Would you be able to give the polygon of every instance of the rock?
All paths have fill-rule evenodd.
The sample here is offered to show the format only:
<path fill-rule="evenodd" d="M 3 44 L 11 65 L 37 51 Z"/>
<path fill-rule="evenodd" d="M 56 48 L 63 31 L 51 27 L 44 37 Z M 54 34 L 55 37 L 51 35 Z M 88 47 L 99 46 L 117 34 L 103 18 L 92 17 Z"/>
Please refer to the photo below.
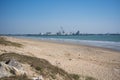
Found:
<path fill-rule="evenodd" d="M 21 63 L 20 63 L 14 59 L 9 59 L 11 60 L 6 61 L 6 64 L 12 67 L 12 72 L 13 70 L 14 75 L 19 75 L 17 76 L 21 75 L 24 75 L 25 73 Z"/>
<path fill-rule="evenodd" d="M 0 78 L 3 77 L 8 77 L 13 75 L 12 73 L 11 75 L 10 67 L 4 63 L 2 62 L 0 62 Z"/>
<path fill-rule="evenodd" d="M 10 60 L 5 62 L 0 62 L 0 78 L 3 77 L 16 76 L 22 75 L 26 74 L 26 73 L 23 68 L 21 63 L 20 63 L 17 61 L 13 59 Z"/>
<path fill-rule="evenodd" d="M 12 66 L 20 70 L 23 70 L 22 66 L 23 65 L 14 59 L 9 59 L 11 60 L 6 61 L 6 65 L 7 64 L 10 66 Z"/>

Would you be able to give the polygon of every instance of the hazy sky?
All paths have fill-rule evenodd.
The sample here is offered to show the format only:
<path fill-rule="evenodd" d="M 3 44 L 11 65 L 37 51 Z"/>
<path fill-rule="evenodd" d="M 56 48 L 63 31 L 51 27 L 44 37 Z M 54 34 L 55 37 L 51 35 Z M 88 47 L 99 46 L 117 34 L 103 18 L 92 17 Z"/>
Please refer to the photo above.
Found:
<path fill-rule="evenodd" d="M 13 33 L 11 34 L 18 33 L 22 34 L 25 33 L 30 33 L 49 32 L 56 32 L 59 30 L 61 25 L 65 31 L 68 32 L 75 32 L 76 30 L 80 30 L 80 32 L 85 33 L 120 33 L 120 0 L 0 0 L 0 33 L 4 34 L 5 32 L 6 34 Z"/>

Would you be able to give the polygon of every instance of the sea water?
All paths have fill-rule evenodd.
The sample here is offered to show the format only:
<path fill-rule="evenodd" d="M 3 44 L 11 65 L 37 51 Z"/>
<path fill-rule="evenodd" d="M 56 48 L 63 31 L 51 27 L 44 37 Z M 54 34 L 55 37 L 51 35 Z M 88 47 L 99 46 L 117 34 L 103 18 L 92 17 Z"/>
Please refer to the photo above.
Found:
<path fill-rule="evenodd" d="M 94 46 L 100 47 L 107 48 L 120 51 L 120 35 L 58 35 L 60 36 L 56 35 L 41 35 L 37 36 L 23 36 L 21 37 L 36 39 L 45 40 L 49 40 L 61 42 L 67 42 L 72 43 L 85 45 Z"/>

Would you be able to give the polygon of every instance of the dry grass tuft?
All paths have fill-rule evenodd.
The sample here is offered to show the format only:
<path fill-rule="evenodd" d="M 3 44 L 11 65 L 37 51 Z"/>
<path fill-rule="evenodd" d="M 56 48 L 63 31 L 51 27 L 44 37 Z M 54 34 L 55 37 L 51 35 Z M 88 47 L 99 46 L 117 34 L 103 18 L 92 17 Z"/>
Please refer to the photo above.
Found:
<path fill-rule="evenodd" d="M 0 80 L 32 80 L 30 79 L 25 75 L 20 75 L 22 76 L 14 76 L 1 78 Z"/>
<path fill-rule="evenodd" d="M 22 47 L 23 45 L 18 43 L 9 41 L 4 38 L 5 37 L 0 37 L 0 44 L 2 45 L 9 46 Z"/>

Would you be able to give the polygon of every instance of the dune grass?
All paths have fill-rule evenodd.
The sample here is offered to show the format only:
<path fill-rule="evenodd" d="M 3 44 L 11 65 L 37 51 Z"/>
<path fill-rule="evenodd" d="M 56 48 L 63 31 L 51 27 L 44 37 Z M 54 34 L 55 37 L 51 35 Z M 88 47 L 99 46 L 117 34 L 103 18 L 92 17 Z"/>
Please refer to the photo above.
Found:
<path fill-rule="evenodd" d="M 57 80 L 55 79 L 59 80 L 58 79 L 56 75 L 60 74 L 58 75 L 63 78 L 65 80 L 83 80 L 79 77 L 82 77 L 80 75 L 72 74 L 70 74 L 60 68 L 59 68 L 55 66 L 54 66 L 44 59 L 36 58 L 37 57 L 32 57 L 24 55 L 20 55 L 15 53 L 5 53 L 1 55 L 0 56 L 0 61 L 7 61 L 14 58 L 15 59 L 20 62 L 23 63 L 27 63 L 28 64 L 35 69 L 36 69 L 39 74 L 44 76 L 46 78 L 50 78 L 52 80 Z M 12 76 L 14 77 L 6 78 L 1 78 L 0 80 L 30 80 L 25 76 L 21 76 L 23 77 L 17 76 Z M 91 77 L 84 77 L 84 80 L 97 80 Z"/>
<path fill-rule="evenodd" d="M 14 53 L 5 53 L 1 55 L 0 56 L 0 61 L 6 61 L 13 58 L 22 63 L 26 63 L 30 65 L 31 65 L 31 67 L 35 68 L 38 72 L 40 74 L 47 78 L 56 78 L 57 73 L 58 74 L 66 80 L 72 80 L 72 78 L 68 73 L 61 69 L 57 67 L 52 65 L 47 61 L 46 60 L 33 57 L 22 55 L 21 55 Z"/>
<path fill-rule="evenodd" d="M 0 44 L 2 45 L 9 46 L 22 47 L 23 45 L 18 43 L 9 41 L 4 38 L 5 37 L 0 37 Z"/>
<path fill-rule="evenodd" d="M 30 79 L 25 75 L 20 75 L 22 76 L 14 76 L 1 78 L 0 80 L 32 80 Z"/>

